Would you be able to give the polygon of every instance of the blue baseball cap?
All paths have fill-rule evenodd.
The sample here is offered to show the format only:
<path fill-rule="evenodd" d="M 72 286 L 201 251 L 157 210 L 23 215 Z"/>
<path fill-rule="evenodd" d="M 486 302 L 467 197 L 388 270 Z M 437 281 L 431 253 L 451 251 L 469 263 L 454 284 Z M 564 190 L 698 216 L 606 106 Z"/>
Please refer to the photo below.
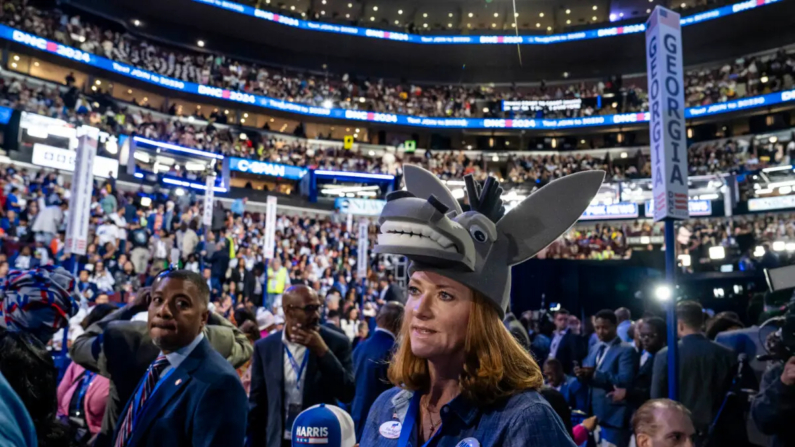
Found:
<path fill-rule="evenodd" d="M 354 423 L 350 415 L 340 408 L 332 405 L 319 404 L 305 410 L 297 416 L 293 424 L 291 440 L 293 447 L 325 445 L 331 447 L 352 447 L 356 444 Z"/>

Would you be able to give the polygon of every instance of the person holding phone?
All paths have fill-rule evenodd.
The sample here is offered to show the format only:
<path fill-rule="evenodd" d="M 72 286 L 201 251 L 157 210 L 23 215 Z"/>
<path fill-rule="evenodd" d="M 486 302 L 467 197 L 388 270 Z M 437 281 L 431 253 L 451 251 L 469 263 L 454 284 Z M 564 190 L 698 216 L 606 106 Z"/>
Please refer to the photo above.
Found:
<path fill-rule="evenodd" d="M 617 319 L 613 310 L 602 310 L 595 315 L 594 327 L 599 340 L 591 349 L 583 364 L 574 368 L 574 373 L 578 380 L 590 387 L 590 402 L 592 414 L 598 417 L 602 431 L 602 438 L 620 447 L 626 447 L 629 443 L 631 436 L 629 425 L 632 409 L 626 401 L 614 402 L 613 394 L 617 389 L 624 390 L 630 388 L 637 371 L 637 355 L 633 346 L 627 343 L 623 343 L 617 334 Z"/>

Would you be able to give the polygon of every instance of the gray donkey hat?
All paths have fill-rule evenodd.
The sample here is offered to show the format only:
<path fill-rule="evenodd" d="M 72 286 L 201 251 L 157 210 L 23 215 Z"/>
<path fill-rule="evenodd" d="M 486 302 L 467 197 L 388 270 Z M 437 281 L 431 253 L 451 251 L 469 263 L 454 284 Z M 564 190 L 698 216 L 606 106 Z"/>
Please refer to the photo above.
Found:
<path fill-rule="evenodd" d="M 569 175 L 554 181 L 533 193 L 506 214 L 501 197 L 503 190 L 496 179 L 489 177 L 481 187 L 470 175 L 465 177 L 466 190 L 471 210 L 465 213 L 448 188 L 431 172 L 413 165 L 404 165 L 406 190 L 390 193 L 379 218 L 380 230 L 374 252 L 404 255 L 411 261 L 410 272 L 421 271 L 435 272 L 476 290 L 490 300 L 502 319 L 510 299 L 511 267 L 532 257 L 569 229 L 583 213 L 599 189 L 604 177 L 604 171 L 590 171 Z"/>

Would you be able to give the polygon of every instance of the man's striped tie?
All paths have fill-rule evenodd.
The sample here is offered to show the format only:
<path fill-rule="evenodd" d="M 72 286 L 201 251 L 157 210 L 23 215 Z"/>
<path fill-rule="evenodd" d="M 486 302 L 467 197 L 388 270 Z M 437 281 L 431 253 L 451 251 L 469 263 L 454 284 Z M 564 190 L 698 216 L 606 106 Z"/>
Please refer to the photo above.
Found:
<path fill-rule="evenodd" d="M 145 381 L 142 383 L 143 387 L 136 407 L 134 399 L 130 401 L 127 411 L 121 426 L 118 431 L 118 433 L 114 447 L 124 447 L 130 438 L 134 428 L 133 423 L 136 418 L 142 411 L 148 398 L 155 387 L 164 369 L 170 365 L 165 355 L 160 355 L 149 367 Z"/>

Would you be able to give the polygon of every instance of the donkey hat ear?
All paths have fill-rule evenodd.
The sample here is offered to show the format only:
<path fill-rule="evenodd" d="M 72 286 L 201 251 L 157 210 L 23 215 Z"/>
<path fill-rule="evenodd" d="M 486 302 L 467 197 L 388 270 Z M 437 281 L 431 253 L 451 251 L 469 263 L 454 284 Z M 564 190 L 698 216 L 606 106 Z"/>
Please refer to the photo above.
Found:
<path fill-rule="evenodd" d="M 513 265 L 529 259 L 556 239 L 572 226 L 587 208 L 599 189 L 605 176 L 604 171 L 588 171 L 569 175 L 554 181 L 532 194 L 509 212 L 497 223 L 498 237 L 506 237 L 508 241 L 509 265 Z"/>
<path fill-rule="evenodd" d="M 462 208 L 450 191 L 434 174 L 416 165 L 404 165 L 404 177 L 407 189 L 410 192 L 416 197 L 427 200 L 431 195 L 435 196 L 437 200 L 446 206 L 450 210 L 454 210 L 456 215 L 462 214 Z"/>

